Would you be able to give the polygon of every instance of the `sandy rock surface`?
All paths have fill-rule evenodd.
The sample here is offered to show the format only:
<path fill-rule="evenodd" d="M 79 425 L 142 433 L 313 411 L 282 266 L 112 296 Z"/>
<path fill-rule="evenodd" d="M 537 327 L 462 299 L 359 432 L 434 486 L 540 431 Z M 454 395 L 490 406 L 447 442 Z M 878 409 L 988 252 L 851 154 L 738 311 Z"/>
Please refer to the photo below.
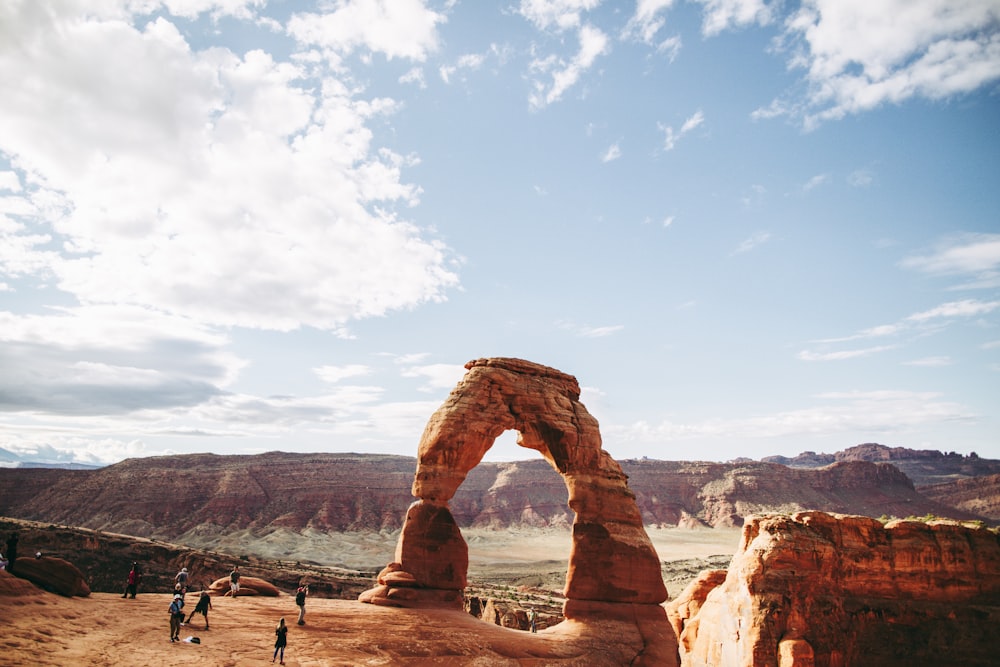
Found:
<path fill-rule="evenodd" d="M 27 592 L 20 584 L 0 590 L 0 603 L 6 611 L 7 625 L 0 648 L 5 666 L 95 667 L 99 665 L 125 665 L 137 667 L 163 667 L 199 664 L 224 666 L 269 664 L 273 653 L 274 627 L 282 615 L 290 625 L 285 661 L 288 666 L 443 665 L 509 666 L 526 665 L 615 665 L 617 659 L 597 640 L 556 631 L 533 634 L 483 623 L 463 612 L 386 608 L 345 600 L 309 599 L 305 626 L 296 626 L 297 610 L 292 597 L 213 598 L 207 632 L 200 615 L 181 629 L 181 638 L 198 637 L 202 643 L 169 643 L 168 611 L 169 594 L 141 594 L 135 599 L 122 599 L 118 594 L 94 593 L 88 598 L 65 598 L 41 591 Z M 186 611 L 192 610 L 196 600 L 189 595 Z"/>

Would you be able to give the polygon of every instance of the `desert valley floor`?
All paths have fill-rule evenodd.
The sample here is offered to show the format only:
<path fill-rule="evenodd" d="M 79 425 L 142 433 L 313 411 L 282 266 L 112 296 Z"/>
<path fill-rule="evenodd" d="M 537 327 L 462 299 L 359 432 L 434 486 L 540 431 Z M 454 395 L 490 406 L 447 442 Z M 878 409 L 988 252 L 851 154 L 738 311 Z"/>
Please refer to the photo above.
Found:
<path fill-rule="evenodd" d="M 337 666 L 386 665 L 601 665 L 601 642 L 580 638 L 569 641 L 558 631 L 544 631 L 535 635 L 484 623 L 464 613 L 384 608 L 349 600 L 309 599 L 306 626 L 295 626 L 296 610 L 291 594 L 278 597 L 214 598 L 209 618 L 211 630 L 205 631 L 200 615 L 182 629 L 182 638 L 197 636 L 201 643 L 169 643 L 167 593 L 141 593 L 134 601 L 113 593 L 94 593 L 88 598 L 65 598 L 47 593 L 23 594 L 19 589 L 1 590 L 8 628 L 2 641 L 3 664 L 67 666 L 127 665 L 156 667 L 194 664 L 239 666 L 269 663 L 273 650 L 273 628 L 281 616 L 292 622 L 285 659 L 287 665 Z M 523 531 L 465 531 L 470 550 L 470 578 L 483 577 L 493 579 L 537 577 L 560 586 L 550 579 L 564 576 L 570 543 L 568 531 L 527 530 Z M 668 566 L 664 574 L 672 598 L 693 575 L 690 561 L 735 552 L 739 530 L 705 530 L 655 529 L 648 531 L 662 561 L 678 562 L 676 573 Z M 370 536 L 328 540 L 323 555 L 327 562 L 349 562 L 374 555 L 388 563 L 395 540 L 389 534 L 380 539 Z M 333 553 L 335 543 L 344 551 Z"/>

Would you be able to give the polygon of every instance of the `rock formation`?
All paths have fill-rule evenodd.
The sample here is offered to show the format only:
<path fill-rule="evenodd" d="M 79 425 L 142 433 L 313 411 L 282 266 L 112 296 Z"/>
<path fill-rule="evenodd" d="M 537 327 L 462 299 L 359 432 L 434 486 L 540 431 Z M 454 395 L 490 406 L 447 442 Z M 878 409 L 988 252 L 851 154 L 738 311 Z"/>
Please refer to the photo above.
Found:
<path fill-rule="evenodd" d="M 91 591 L 81 571 L 70 562 L 58 557 L 43 556 L 39 558 L 33 557 L 18 557 L 16 564 L 16 576 L 26 580 L 45 590 L 69 597 L 77 596 L 86 597 L 90 595 Z"/>
<path fill-rule="evenodd" d="M 679 633 L 681 664 L 686 667 L 733 666 L 820 667 L 942 665 L 996 665 L 995 630 L 1000 619 L 1000 536 L 993 530 L 950 522 L 891 521 L 885 525 L 871 518 L 804 512 L 789 516 L 767 516 L 750 519 L 744 527 L 742 541 L 723 581 L 713 588 L 708 574 L 667 606 L 669 618 Z"/>
<path fill-rule="evenodd" d="M 579 401 L 580 389 L 575 378 L 554 369 L 517 359 L 479 359 L 466 364 L 468 372 L 441 407 L 432 415 L 422 435 L 412 493 L 418 499 L 408 509 L 393 562 L 378 576 L 378 586 L 359 597 L 363 601 L 381 605 L 461 607 L 468 563 L 468 549 L 448 505 L 469 472 L 476 467 L 498 436 L 509 429 L 518 431 L 518 445 L 535 450 L 561 475 L 568 491 L 568 503 L 574 514 L 571 552 L 566 581 L 563 631 L 588 632 L 607 622 L 630 627 L 622 641 L 633 645 L 635 664 L 671 665 L 676 659 L 676 641 L 660 604 L 667 598 L 656 553 L 644 529 L 635 498 L 619 465 L 602 449 L 598 423 Z"/>
<path fill-rule="evenodd" d="M 279 558 L 279 554 L 250 549 L 254 539 L 276 531 L 308 533 L 400 530 L 412 497 L 410 492 L 417 463 L 414 457 L 361 454 L 271 452 L 257 455 L 220 455 L 199 454 L 132 459 L 97 470 L 0 469 L 0 515 L 150 538 L 199 548 Z M 873 462 L 857 460 L 832 461 L 819 469 L 749 461 L 719 463 L 641 459 L 617 461 L 627 477 L 645 525 L 690 527 L 740 525 L 745 515 L 810 510 L 873 516 L 934 516 L 1000 522 L 1000 482 L 996 476 L 971 485 L 918 487 L 896 468 L 921 469 L 922 478 L 955 480 L 990 469 L 1000 475 L 1000 461 L 941 455 L 933 458 Z M 522 461 L 481 463 L 469 472 L 448 505 L 458 526 L 499 529 L 515 526 L 570 527 L 574 512 L 566 505 L 566 485 L 544 458 Z"/>
<path fill-rule="evenodd" d="M 240 578 L 240 585 L 239 596 L 253 596 L 276 597 L 280 595 L 280 591 L 271 583 L 259 578 L 245 575 Z M 210 595 L 217 596 L 227 596 L 231 594 L 230 578 L 228 576 L 219 578 L 212 582 L 208 588 Z"/>

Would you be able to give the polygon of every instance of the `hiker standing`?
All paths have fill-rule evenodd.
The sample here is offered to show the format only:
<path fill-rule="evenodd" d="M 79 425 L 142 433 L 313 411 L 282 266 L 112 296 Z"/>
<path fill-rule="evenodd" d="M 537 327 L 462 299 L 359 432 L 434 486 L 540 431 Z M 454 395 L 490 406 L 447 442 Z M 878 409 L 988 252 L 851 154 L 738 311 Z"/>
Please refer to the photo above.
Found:
<path fill-rule="evenodd" d="M 183 603 L 180 594 L 175 594 L 168 610 L 170 617 L 170 639 L 171 643 L 179 641 L 179 635 L 181 623 L 184 616 L 182 609 Z"/>
<path fill-rule="evenodd" d="M 305 623 L 304 619 L 305 615 L 305 603 L 308 592 L 308 585 L 302 585 L 297 590 L 295 599 L 295 603 L 299 609 L 299 614 L 297 624 L 300 625 L 304 625 Z"/>
<path fill-rule="evenodd" d="M 186 595 L 188 578 L 188 571 L 186 567 L 183 567 L 175 576 L 175 580 L 176 584 L 180 587 L 180 591 L 182 595 Z"/>
<path fill-rule="evenodd" d="M 274 654 L 272 658 L 272 664 L 278 656 L 280 650 L 280 664 L 284 665 L 283 657 L 287 643 L 287 628 L 284 617 L 281 617 L 275 632 L 276 637 Z"/>
<path fill-rule="evenodd" d="M 237 597 L 239 592 L 240 586 L 240 580 L 241 576 L 238 565 L 233 567 L 234 568 L 230 574 L 231 594 L 233 598 Z"/>
<path fill-rule="evenodd" d="M 136 561 L 133 561 L 132 565 L 127 577 L 127 583 L 125 592 L 122 596 L 122 598 L 130 597 L 135 600 L 138 585 L 141 579 L 141 571 Z"/>
<path fill-rule="evenodd" d="M 194 609 L 191 613 L 187 620 L 187 624 L 190 624 L 191 620 L 196 613 L 200 613 L 204 616 L 205 624 L 205 630 L 209 630 L 208 612 L 212 607 L 210 596 L 208 591 L 203 585 L 199 599 Z"/>

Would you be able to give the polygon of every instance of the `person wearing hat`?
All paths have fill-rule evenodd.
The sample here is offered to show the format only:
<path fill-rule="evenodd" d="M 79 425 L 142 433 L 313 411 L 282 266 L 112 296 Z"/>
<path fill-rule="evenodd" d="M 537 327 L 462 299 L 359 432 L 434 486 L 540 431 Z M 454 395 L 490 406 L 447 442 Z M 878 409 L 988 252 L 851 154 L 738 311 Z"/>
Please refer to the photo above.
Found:
<path fill-rule="evenodd" d="M 175 594 L 169 608 L 170 622 L 170 639 L 171 643 L 179 641 L 179 634 L 182 620 L 184 616 L 182 597 L 180 594 Z"/>

